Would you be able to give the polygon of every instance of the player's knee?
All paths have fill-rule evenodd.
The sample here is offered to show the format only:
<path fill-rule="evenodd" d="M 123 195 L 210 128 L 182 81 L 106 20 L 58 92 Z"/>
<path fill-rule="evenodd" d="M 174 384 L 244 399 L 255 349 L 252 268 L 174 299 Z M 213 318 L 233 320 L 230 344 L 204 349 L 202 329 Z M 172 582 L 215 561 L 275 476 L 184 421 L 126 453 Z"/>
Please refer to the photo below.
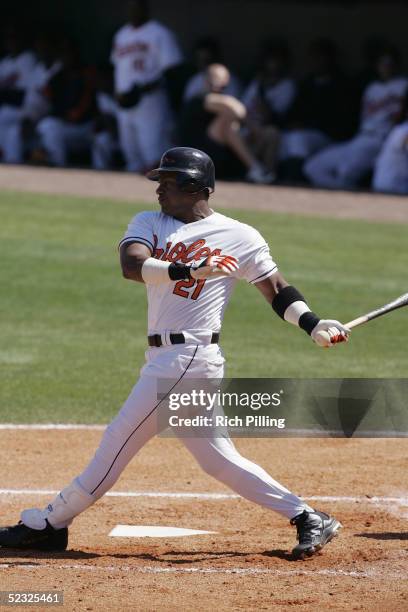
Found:
<path fill-rule="evenodd" d="M 214 448 L 206 449 L 205 455 L 197 459 L 201 468 L 209 475 L 217 479 L 230 485 L 232 480 L 239 477 L 240 472 L 239 465 L 246 460 L 237 452 L 235 448 L 230 448 L 226 449 L 222 452 Z"/>
<path fill-rule="evenodd" d="M 42 134 L 45 134 L 54 132 L 58 129 L 59 125 L 59 121 L 55 118 L 51 117 L 46 117 L 40 121 L 37 126 L 37 130 Z"/>
<path fill-rule="evenodd" d="M 201 469 L 209 475 L 217 479 L 219 479 L 221 475 L 225 469 L 226 465 L 226 460 L 219 454 L 215 452 L 210 452 L 204 457 L 197 459 Z"/>

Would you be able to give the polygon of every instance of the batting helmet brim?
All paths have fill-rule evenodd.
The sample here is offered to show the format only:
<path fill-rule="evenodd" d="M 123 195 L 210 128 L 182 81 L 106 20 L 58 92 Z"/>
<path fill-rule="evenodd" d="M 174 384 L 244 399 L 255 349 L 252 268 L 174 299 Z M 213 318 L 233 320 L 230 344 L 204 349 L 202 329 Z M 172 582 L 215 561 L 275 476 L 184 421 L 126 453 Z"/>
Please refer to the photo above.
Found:
<path fill-rule="evenodd" d="M 150 180 L 154 181 L 158 181 L 161 173 L 166 172 L 176 172 L 185 175 L 193 177 L 200 174 L 199 170 L 195 171 L 194 169 L 188 169 L 187 172 L 185 168 L 175 167 L 166 167 L 164 168 L 159 168 L 153 169 L 146 174 L 146 177 Z"/>

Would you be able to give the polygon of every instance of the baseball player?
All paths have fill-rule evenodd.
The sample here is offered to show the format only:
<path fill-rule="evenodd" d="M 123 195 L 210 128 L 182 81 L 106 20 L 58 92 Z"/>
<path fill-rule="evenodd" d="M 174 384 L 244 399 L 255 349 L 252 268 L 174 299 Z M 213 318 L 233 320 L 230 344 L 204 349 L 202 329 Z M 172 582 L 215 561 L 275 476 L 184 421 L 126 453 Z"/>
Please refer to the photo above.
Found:
<path fill-rule="evenodd" d="M 303 180 L 301 170 L 304 160 L 332 142 L 342 140 L 350 135 L 347 128 L 350 118 L 349 102 L 350 94 L 347 81 L 342 75 L 338 66 L 336 45 L 329 39 L 319 38 L 310 43 L 308 53 L 310 68 L 309 74 L 299 83 L 294 101 L 286 116 L 287 129 L 282 133 L 280 152 L 282 163 L 280 170 L 284 180 Z"/>
<path fill-rule="evenodd" d="M 35 57 L 31 52 L 24 50 L 22 33 L 15 26 L 10 26 L 6 31 L 4 41 L 6 55 L 0 62 L 0 146 L 3 156 L 3 161 L 7 163 L 21 163 L 23 156 L 23 145 L 21 135 L 21 125 L 25 115 L 24 103 L 26 94 L 31 84 L 32 74 L 35 64 Z"/>
<path fill-rule="evenodd" d="M 48 82 L 45 90 L 50 106 L 49 114 L 42 119 L 37 125 L 37 132 L 40 138 L 42 147 L 50 163 L 56 166 L 66 166 L 70 152 L 90 149 L 92 136 L 93 118 L 96 106 L 95 99 L 95 77 L 93 69 L 82 65 L 78 48 L 72 40 L 67 39 L 63 45 L 61 61 L 63 66 Z"/>
<path fill-rule="evenodd" d="M 375 191 L 386 192 L 398 194 L 408 194 L 408 95 L 405 100 L 404 121 L 393 128 L 384 143 L 380 153 L 376 161 L 373 177 L 372 186 Z"/>
<path fill-rule="evenodd" d="M 113 85 L 110 70 L 104 69 L 100 69 L 98 76 L 98 81 L 96 91 L 96 102 L 98 113 L 94 119 L 92 146 L 92 168 L 100 170 L 107 170 L 113 167 L 115 156 L 120 150 L 117 134 L 117 119 L 119 108 L 117 103 L 113 96 Z"/>
<path fill-rule="evenodd" d="M 282 319 L 305 330 L 318 345 L 327 347 L 348 339 L 348 330 L 336 320 L 321 320 L 310 310 L 300 292 L 284 280 L 272 258 L 265 240 L 255 229 L 216 212 L 209 207 L 209 198 L 214 189 L 214 164 L 203 151 L 179 146 L 164 153 L 159 167 L 148 174 L 148 178 L 158 182 L 157 193 L 161 211 L 138 213 L 131 221 L 120 245 L 122 272 L 126 278 L 146 285 L 148 301 L 148 349 L 140 377 L 118 415 L 108 427 L 94 456 L 88 466 L 43 509 L 25 509 L 17 525 L 0 529 L 0 547 L 25 548 L 44 550 L 65 550 L 68 539 L 68 527 L 74 518 L 102 497 L 114 484 L 128 463 L 145 443 L 166 426 L 156 418 L 162 399 L 158 399 L 156 387 L 161 379 L 166 379 L 166 396 L 185 379 L 222 379 L 225 361 L 218 344 L 224 312 L 236 281 L 243 279 L 255 286 Z M 295 559 L 313 555 L 334 537 L 341 526 L 336 519 L 311 507 L 275 480 L 262 468 L 239 454 L 227 434 L 221 437 L 210 427 L 205 437 L 186 437 L 181 440 L 205 471 L 247 499 L 279 513 L 297 527 L 299 541 L 293 551 Z M 175 380 L 171 387 L 167 379 Z"/>
<path fill-rule="evenodd" d="M 25 97 L 24 106 L 26 110 L 25 114 L 32 122 L 36 122 L 49 111 L 49 102 L 45 96 L 44 91 L 49 81 L 62 67 L 61 62 L 57 59 L 53 41 L 46 38 L 46 36 L 39 36 L 35 43 L 35 48 L 37 61 L 30 77 L 29 87 Z"/>
<path fill-rule="evenodd" d="M 128 171 L 141 172 L 151 168 L 157 163 L 164 148 L 163 143 L 169 143 L 171 126 L 171 112 L 164 84 L 165 72 L 181 62 L 182 56 L 172 32 L 161 24 L 148 18 L 147 0 L 135 0 L 129 3 L 129 22 L 118 31 L 114 38 L 111 59 L 114 66 L 115 90 L 116 98 L 120 108 L 118 115 L 119 138 Z"/>
<path fill-rule="evenodd" d="M 350 189 L 356 187 L 361 179 L 372 169 L 385 139 L 400 115 L 404 97 L 408 88 L 408 79 L 397 75 L 398 57 L 395 51 L 391 49 L 381 54 L 378 59 L 377 64 L 378 79 L 367 86 L 363 95 L 360 128 L 356 136 L 348 141 L 328 147 L 309 159 L 303 167 L 303 171 L 314 186 L 329 188 Z"/>
<path fill-rule="evenodd" d="M 267 49 L 260 64 L 257 76 L 249 84 L 242 97 L 242 101 L 247 110 L 246 124 L 244 129 L 247 142 L 254 154 L 266 167 L 272 175 L 276 177 L 279 149 L 280 151 L 281 130 L 286 124 L 287 113 L 293 102 L 296 92 L 296 83 L 289 75 L 289 66 L 290 60 L 288 51 L 284 45 L 274 45 Z"/>

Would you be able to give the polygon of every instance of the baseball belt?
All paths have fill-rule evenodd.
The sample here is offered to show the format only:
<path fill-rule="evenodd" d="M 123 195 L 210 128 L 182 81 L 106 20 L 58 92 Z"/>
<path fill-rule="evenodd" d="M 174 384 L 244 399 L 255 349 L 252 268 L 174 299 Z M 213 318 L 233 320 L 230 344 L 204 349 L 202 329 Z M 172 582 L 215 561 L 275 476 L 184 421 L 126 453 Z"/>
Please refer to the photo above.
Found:
<path fill-rule="evenodd" d="M 170 343 L 174 345 L 177 344 L 184 344 L 186 341 L 185 337 L 183 333 L 170 333 L 169 336 Z M 161 335 L 159 334 L 156 334 L 148 336 L 148 342 L 149 346 L 157 347 L 161 347 L 163 345 Z M 211 344 L 215 343 L 216 345 L 219 341 L 220 335 L 221 334 L 213 332 L 211 338 L 210 342 Z"/>

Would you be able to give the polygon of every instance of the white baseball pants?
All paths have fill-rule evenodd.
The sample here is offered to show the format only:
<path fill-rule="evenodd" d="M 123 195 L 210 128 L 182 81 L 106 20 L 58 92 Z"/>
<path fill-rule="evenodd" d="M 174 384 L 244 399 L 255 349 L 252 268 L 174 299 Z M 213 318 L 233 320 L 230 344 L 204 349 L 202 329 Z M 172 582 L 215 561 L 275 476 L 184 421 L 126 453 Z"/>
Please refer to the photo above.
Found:
<path fill-rule="evenodd" d="M 118 114 L 118 125 L 120 145 L 126 162 L 126 169 L 131 172 L 141 172 L 151 167 L 159 161 L 164 151 L 170 147 L 171 115 L 165 92 L 159 90 L 143 95 L 137 107 L 129 109 L 121 109 Z"/>
<path fill-rule="evenodd" d="M 384 143 L 382 147 L 381 151 L 376 160 L 372 183 L 372 188 L 376 191 L 400 194 L 408 194 L 408 120 L 393 128 Z"/>
<path fill-rule="evenodd" d="M 92 161 L 92 168 L 99 170 L 108 170 L 112 168 L 113 164 L 113 156 L 119 149 L 118 143 L 115 137 L 108 131 L 102 131 L 93 135 L 92 142 L 92 149 L 91 153 Z"/>
<path fill-rule="evenodd" d="M 360 179 L 373 168 L 377 156 L 381 148 L 382 141 L 379 137 L 362 133 L 345 142 L 330 146 L 307 160 L 303 167 L 304 173 L 314 186 L 326 188 L 347 189 L 354 188 Z"/>
<path fill-rule="evenodd" d="M 69 123 L 59 118 L 49 116 L 41 120 L 37 126 L 37 130 L 40 136 L 42 144 L 48 155 L 51 163 L 56 166 L 62 167 L 67 165 L 67 156 L 70 151 L 88 149 L 91 147 L 92 131 L 92 122 L 88 122 L 80 124 Z"/>
<path fill-rule="evenodd" d="M 281 160 L 285 160 L 289 158 L 298 158 L 305 159 L 312 155 L 323 148 L 329 145 L 331 141 L 329 137 L 321 131 L 313 129 L 295 129 L 288 131 L 284 131 L 281 136 L 280 155 L 279 154 Z"/>
<path fill-rule="evenodd" d="M 128 463 L 149 439 L 159 433 L 160 427 L 157 421 L 157 412 L 159 401 L 157 397 L 157 380 L 161 378 L 179 380 L 184 377 L 197 378 L 223 378 L 224 359 L 218 345 L 198 345 L 187 344 L 149 349 L 146 354 L 147 362 L 141 372 L 141 377 L 134 387 L 118 415 L 107 428 L 100 444 L 92 460 L 77 480 L 86 493 L 91 494 L 95 501 L 101 497 L 113 486 Z M 180 438 L 186 447 L 195 458 L 203 470 L 229 487 L 243 497 L 277 512 L 290 519 L 306 510 L 312 510 L 304 502 L 276 481 L 262 468 L 240 455 L 229 437 L 217 437 L 215 432 L 210 429 L 206 438 Z"/>
<path fill-rule="evenodd" d="M 12 163 L 17 164 L 23 162 L 24 146 L 22 135 L 22 129 L 23 114 L 21 109 L 5 105 L 0 108 L 0 146 L 2 153 L 2 158 L 5 163 Z"/>

